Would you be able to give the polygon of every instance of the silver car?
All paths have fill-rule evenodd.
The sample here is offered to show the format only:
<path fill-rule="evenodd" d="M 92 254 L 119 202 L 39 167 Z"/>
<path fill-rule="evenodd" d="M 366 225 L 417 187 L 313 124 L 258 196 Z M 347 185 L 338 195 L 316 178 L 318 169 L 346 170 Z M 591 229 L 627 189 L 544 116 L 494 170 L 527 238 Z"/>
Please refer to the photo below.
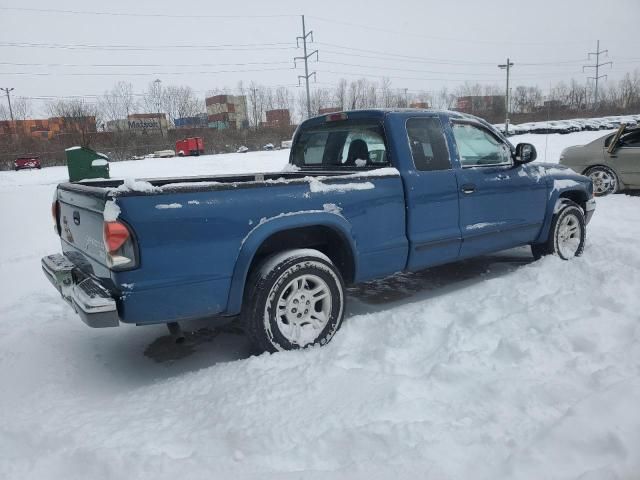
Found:
<path fill-rule="evenodd" d="M 629 129 L 624 123 L 616 132 L 597 139 L 587 145 L 567 147 L 561 154 L 559 163 L 571 168 L 576 172 L 590 177 L 594 186 L 594 194 L 599 197 L 627 189 L 640 189 L 640 128 Z"/>

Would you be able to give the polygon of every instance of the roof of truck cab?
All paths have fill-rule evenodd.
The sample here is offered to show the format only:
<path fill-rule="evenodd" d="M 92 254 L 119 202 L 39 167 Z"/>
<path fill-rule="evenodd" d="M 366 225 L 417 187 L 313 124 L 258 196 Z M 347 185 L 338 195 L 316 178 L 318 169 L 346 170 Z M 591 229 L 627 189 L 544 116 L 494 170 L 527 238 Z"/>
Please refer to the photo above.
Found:
<path fill-rule="evenodd" d="M 404 114 L 419 113 L 442 114 L 452 118 L 465 119 L 482 120 L 477 117 L 466 113 L 455 111 L 440 109 L 426 109 L 404 108 L 375 108 L 373 109 L 362 109 L 338 111 L 312 117 L 304 121 L 303 124 L 309 122 L 314 123 L 331 115 L 345 114 L 362 118 L 383 118 L 389 114 Z"/>

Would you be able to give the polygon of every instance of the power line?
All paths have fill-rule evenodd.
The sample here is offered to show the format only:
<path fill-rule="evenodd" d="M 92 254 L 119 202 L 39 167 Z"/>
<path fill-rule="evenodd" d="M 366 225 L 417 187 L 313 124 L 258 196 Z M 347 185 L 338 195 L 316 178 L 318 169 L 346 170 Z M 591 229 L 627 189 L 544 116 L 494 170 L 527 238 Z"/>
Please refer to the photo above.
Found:
<path fill-rule="evenodd" d="M 293 17 L 298 16 L 293 14 L 277 14 L 255 15 L 207 15 L 203 14 L 193 15 L 174 13 L 167 14 L 155 13 L 114 12 L 102 11 L 73 10 L 46 8 L 42 9 L 38 8 L 16 7 L 0 7 L 0 10 L 11 11 L 37 13 L 71 14 L 82 15 L 115 16 L 120 17 L 137 17 L 160 18 L 168 18 L 172 19 L 179 18 L 203 19 L 212 18 L 238 19 L 257 18 L 266 18 Z"/>
<path fill-rule="evenodd" d="M 195 71 L 187 72 L 181 71 L 175 72 L 102 72 L 98 73 L 80 72 L 64 72 L 60 73 L 48 72 L 0 72 L 0 76 L 48 76 L 52 75 L 63 76 L 146 76 L 173 75 L 177 76 L 188 75 L 209 75 L 225 73 L 247 73 L 256 72 L 279 71 L 293 70 L 293 67 L 287 69 L 283 68 L 250 69 L 242 70 L 228 70 L 206 71 Z"/>
<path fill-rule="evenodd" d="M 79 64 L 57 63 L 30 63 L 8 62 L 0 62 L 0 65 L 21 66 L 57 67 L 132 67 L 136 68 L 157 67 L 165 67 L 169 66 L 178 67 L 203 67 L 226 66 L 240 66 L 263 65 L 283 65 L 287 64 L 291 66 L 291 62 L 283 61 L 277 62 L 257 62 L 235 63 L 209 63 L 187 64 L 178 64 L 174 63 L 166 64 Z"/>
<path fill-rule="evenodd" d="M 82 50 L 145 51 L 176 49 L 210 50 L 221 51 L 241 51 L 264 50 L 285 50 L 297 48 L 290 42 L 259 43 L 249 44 L 231 44 L 209 45 L 194 44 L 180 45 L 153 45 L 149 46 L 124 44 L 115 45 L 85 44 L 68 44 L 25 42 L 0 42 L 0 47 L 17 48 L 44 48 L 49 49 Z"/>
<path fill-rule="evenodd" d="M 383 27 L 379 27 L 368 24 L 361 24 L 314 16 L 309 17 L 319 21 L 333 24 L 337 24 L 364 29 L 368 31 L 373 30 L 400 35 L 410 36 L 443 41 L 464 43 L 483 44 L 497 44 L 502 45 L 506 42 L 495 40 L 466 39 L 459 37 L 445 37 L 421 34 L 404 31 L 390 29 Z M 585 42 L 579 41 L 571 41 L 543 42 L 520 42 L 509 39 L 508 43 L 512 44 L 529 45 L 539 45 L 564 44 L 571 43 L 576 44 Z"/>

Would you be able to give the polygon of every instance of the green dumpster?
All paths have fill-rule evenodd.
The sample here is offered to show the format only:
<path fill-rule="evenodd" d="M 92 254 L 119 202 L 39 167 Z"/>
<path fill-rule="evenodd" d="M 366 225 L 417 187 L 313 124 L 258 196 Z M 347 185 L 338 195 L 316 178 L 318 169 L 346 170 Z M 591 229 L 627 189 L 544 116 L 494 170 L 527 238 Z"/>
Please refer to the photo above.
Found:
<path fill-rule="evenodd" d="M 66 157 L 69 175 L 69 181 L 74 182 L 85 179 L 102 178 L 109 178 L 109 168 L 108 157 L 87 147 L 76 146 L 66 149 Z"/>

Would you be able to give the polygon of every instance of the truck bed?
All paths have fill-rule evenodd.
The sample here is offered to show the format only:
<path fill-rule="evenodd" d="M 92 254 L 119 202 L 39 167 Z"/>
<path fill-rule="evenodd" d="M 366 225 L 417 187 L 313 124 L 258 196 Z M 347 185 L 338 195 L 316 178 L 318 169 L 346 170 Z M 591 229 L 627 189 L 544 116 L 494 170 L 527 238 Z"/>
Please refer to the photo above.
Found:
<path fill-rule="evenodd" d="M 100 282 L 109 287 L 117 299 L 119 315 L 123 322 L 148 323 L 235 314 L 239 312 L 242 299 L 233 297 L 233 292 L 241 291 L 232 285 L 239 271 L 249 266 L 259 246 L 281 229 L 323 226 L 342 233 L 358 252 L 358 266 L 350 280 L 365 280 L 404 269 L 408 249 L 405 226 L 404 191 L 399 173 L 394 167 L 364 171 L 301 171 L 260 174 L 165 178 L 140 181 L 104 180 L 61 184 L 58 191 L 62 220 L 75 241 L 66 240 L 64 228 L 61 236 L 63 250 L 85 273 L 99 278 Z M 110 216 L 116 211 L 117 220 L 130 227 L 140 254 L 137 268 L 120 270 L 108 269 L 99 246 L 102 240 L 102 225 L 106 204 Z M 79 218 L 79 225 L 73 222 L 74 215 Z"/>

